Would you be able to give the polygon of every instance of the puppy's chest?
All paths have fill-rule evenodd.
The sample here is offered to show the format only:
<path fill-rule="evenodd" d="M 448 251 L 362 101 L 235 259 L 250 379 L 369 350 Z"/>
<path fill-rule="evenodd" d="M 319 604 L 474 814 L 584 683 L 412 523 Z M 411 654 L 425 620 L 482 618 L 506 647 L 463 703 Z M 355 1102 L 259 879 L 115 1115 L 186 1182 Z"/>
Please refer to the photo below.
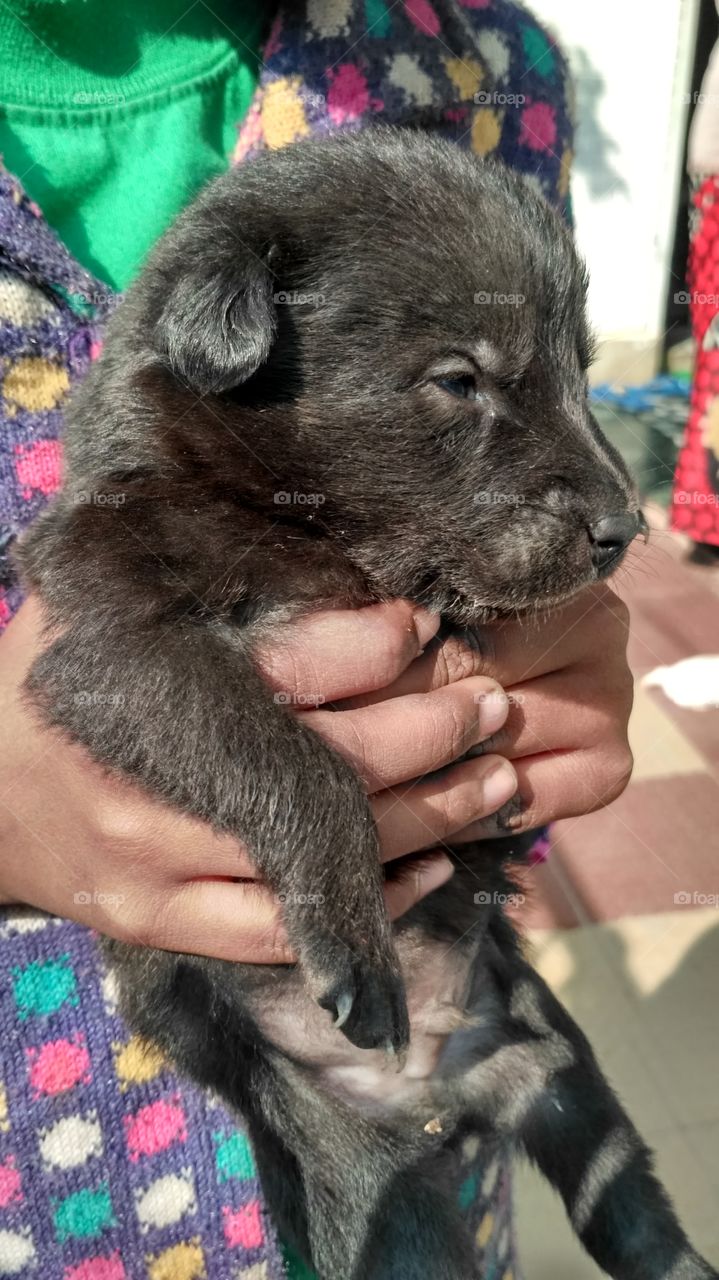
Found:
<path fill-rule="evenodd" d="M 466 1025 L 465 1011 L 474 953 L 436 941 L 418 944 L 414 938 L 399 939 L 398 951 L 406 986 L 411 1028 L 410 1046 L 402 1063 L 379 1051 L 358 1049 L 331 1023 L 328 1015 L 297 985 L 278 993 L 256 1014 L 260 1027 L 272 1042 L 312 1072 L 318 1086 L 355 1105 L 367 1114 L 378 1116 L 432 1104 L 432 1087 L 441 1053 L 454 1032 Z"/>

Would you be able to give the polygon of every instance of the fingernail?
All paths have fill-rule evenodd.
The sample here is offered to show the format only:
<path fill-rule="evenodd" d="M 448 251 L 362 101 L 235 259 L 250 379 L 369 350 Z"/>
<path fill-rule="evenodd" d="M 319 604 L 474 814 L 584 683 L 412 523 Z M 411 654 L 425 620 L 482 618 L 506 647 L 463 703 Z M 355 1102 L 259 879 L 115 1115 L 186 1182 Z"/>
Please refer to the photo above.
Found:
<path fill-rule="evenodd" d="M 421 893 L 425 895 L 433 891 L 449 880 L 454 873 L 454 866 L 446 854 L 437 852 L 432 854 L 420 863 L 418 870 L 421 886 Z"/>
<path fill-rule="evenodd" d="M 436 633 L 439 627 L 440 622 L 440 618 L 439 614 L 430 612 L 422 607 L 416 609 L 413 615 L 413 624 L 422 650 L 425 646 Z"/>
<path fill-rule="evenodd" d="M 503 726 L 507 718 L 509 707 L 509 699 L 499 685 L 475 696 L 475 700 L 479 707 L 479 721 L 482 732 L 489 736 Z"/>
<path fill-rule="evenodd" d="M 508 763 L 504 762 L 496 765 L 484 776 L 482 784 L 485 812 L 492 813 L 508 801 L 515 793 L 517 786 L 516 774 Z"/>

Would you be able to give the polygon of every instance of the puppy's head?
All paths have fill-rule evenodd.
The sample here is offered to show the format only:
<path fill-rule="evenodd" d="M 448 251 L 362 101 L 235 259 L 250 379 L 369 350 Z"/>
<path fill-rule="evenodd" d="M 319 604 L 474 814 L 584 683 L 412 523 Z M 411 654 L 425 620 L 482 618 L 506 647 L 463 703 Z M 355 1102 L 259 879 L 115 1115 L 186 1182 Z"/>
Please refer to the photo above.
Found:
<path fill-rule="evenodd" d="M 643 525 L 628 472 L 593 420 L 587 401 L 587 369 L 592 353 L 584 311 L 586 279 L 570 235 L 550 207 L 518 176 L 418 133 L 373 130 L 271 153 L 212 185 L 165 239 L 140 285 L 154 355 L 195 393 L 217 397 L 242 449 L 260 450 L 277 477 L 272 488 L 314 497 L 315 528 L 339 542 L 379 592 L 422 599 L 463 623 L 483 614 L 553 603 L 612 570 Z M 305 519 L 307 508 L 282 515 Z"/>

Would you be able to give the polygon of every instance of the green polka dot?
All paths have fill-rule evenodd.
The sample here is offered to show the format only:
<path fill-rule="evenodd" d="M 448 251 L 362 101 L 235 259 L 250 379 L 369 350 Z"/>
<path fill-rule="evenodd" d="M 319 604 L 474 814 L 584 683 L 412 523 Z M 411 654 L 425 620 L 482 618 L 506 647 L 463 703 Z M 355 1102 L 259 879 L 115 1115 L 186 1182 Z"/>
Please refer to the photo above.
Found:
<path fill-rule="evenodd" d="M 84 1189 L 68 1196 L 53 1205 L 53 1218 L 58 1241 L 62 1243 L 72 1238 L 89 1238 L 98 1236 L 106 1227 L 118 1225 L 112 1207 L 108 1184 L 103 1182 L 96 1190 Z"/>
<path fill-rule="evenodd" d="M 232 1178 L 249 1179 L 256 1176 L 256 1168 L 249 1142 L 242 1134 L 236 1133 L 228 1137 L 221 1133 L 216 1133 L 212 1135 L 217 1145 L 215 1156 L 217 1174 L 219 1183 L 223 1183 Z"/>
<path fill-rule="evenodd" d="M 14 995 L 19 1017 L 23 1019 L 31 1015 L 46 1015 L 56 1012 L 65 1002 L 76 1006 L 78 1002 L 75 976 L 67 955 L 63 955 L 58 960 L 36 961 L 23 968 L 16 967 L 12 969 Z"/>
<path fill-rule="evenodd" d="M 365 0 L 365 13 L 366 27 L 369 35 L 374 38 L 387 38 L 391 30 L 391 19 L 389 10 L 383 0 Z"/>
<path fill-rule="evenodd" d="M 307 1267 L 294 1251 L 288 1246 L 282 1246 L 286 1269 L 287 1280 L 317 1280 L 315 1273 Z"/>
<path fill-rule="evenodd" d="M 529 26 L 523 29 L 522 37 L 525 55 L 529 64 L 529 69 L 534 70 L 544 77 L 552 75 L 555 69 L 555 58 L 553 49 L 543 33 L 535 27 Z"/>
<path fill-rule="evenodd" d="M 466 1178 L 462 1183 L 459 1189 L 458 1198 L 458 1203 L 461 1210 L 467 1210 L 472 1204 L 477 1196 L 478 1188 L 478 1177 L 475 1173 Z"/>

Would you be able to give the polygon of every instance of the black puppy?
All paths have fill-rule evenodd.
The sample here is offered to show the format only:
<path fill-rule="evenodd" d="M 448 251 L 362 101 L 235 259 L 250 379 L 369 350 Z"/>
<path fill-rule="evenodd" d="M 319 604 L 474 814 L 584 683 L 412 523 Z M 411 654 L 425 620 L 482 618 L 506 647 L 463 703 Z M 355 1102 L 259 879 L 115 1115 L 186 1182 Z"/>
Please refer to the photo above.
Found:
<path fill-rule="evenodd" d="M 527 840 L 462 846 L 454 879 L 391 928 L 385 914 L 376 834 L 365 795 L 352 769 L 272 696 L 253 668 L 253 646 L 281 620 L 308 608 L 408 597 L 442 613 L 449 628 L 470 629 L 497 615 L 549 607 L 612 569 L 643 524 L 624 465 L 600 434 L 587 406 L 584 274 L 567 230 L 523 180 L 422 135 L 373 131 L 272 153 L 212 184 L 167 234 L 111 324 L 105 353 L 73 400 L 68 422 L 68 470 L 62 495 L 24 541 L 23 569 L 48 608 L 52 639 L 31 672 L 27 688 L 48 721 L 177 807 L 241 838 L 282 900 L 298 967 L 253 967 L 110 944 L 128 1020 L 242 1113 L 252 1136 L 268 1201 L 284 1234 L 327 1280 L 471 1280 L 477 1263 L 455 1208 L 453 1153 L 466 1132 L 522 1147 L 560 1191 L 579 1237 L 603 1268 L 621 1280 L 697 1280 L 718 1275 L 692 1251 L 652 1171 L 649 1154 L 605 1082 L 584 1037 L 525 960 L 499 904 L 510 886 L 505 868 L 524 854 Z M 86 697 L 102 688 L 126 691 L 123 699 Z"/>

